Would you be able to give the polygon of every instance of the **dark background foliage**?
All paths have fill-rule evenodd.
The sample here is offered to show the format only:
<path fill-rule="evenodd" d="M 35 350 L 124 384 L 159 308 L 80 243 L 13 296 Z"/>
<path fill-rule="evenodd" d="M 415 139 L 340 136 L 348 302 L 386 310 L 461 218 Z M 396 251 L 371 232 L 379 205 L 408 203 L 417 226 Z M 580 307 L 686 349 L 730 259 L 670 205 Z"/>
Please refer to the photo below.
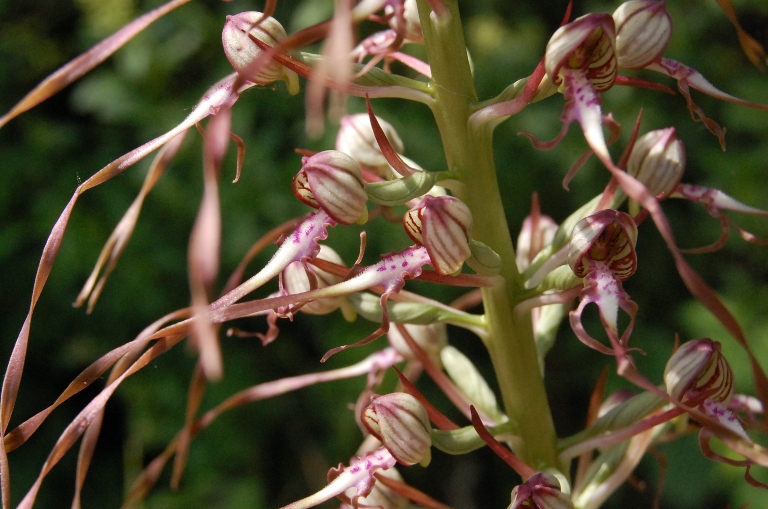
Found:
<path fill-rule="evenodd" d="M 77 184 L 120 155 L 175 126 L 211 84 L 231 71 L 219 44 L 224 15 L 263 7 L 262 3 L 195 1 L 157 22 L 97 69 L 47 102 L 16 119 L 0 131 L 0 306 L 0 358 L 7 359 L 26 313 L 39 256 L 48 233 Z M 73 378 L 95 358 L 129 340 L 158 316 L 189 304 L 185 251 L 201 193 L 200 137 L 192 132 L 180 155 L 147 200 L 133 239 L 92 315 L 71 306 L 103 244 L 140 187 L 148 165 L 146 161 L 81 197 L 33 322 L 28 358 L 12 427 L 51 403 Z M 167 473 L 146 501 L 146 507 L 276 507 L 311 493 L 324 484 L 327 469 L 352 456 L 361 438 L 350 409 L 364 383 L 360 380 L 315 387 L 226 413 L 194 441 L 180 492 L 169 491 Z M 304 136 L 302 97 L 290 97 L 280 84 L 248 91 L 235 107 L 233 130 L 247 141 L 246 165 L 240 182 L 232 186 L 234 149 L 227 162 L 221 190 L 223 214 L 222 282 L 259 235 L 305 210 L 290 194 L 290 180 L 301 162 L 293 148 L 325 149 L 333 146 L 334 124 L 320 141 Z M 768 208 L 768 116 L 695 94 L 704 111 L 727 128 L 728 152 L 722 153 L 715 138 L 689 117 L 683 97 L 618 87 L 605 94 L 605 106 L 626 128 L 618 145 L 622 147 L 640 107 L 644 108 L 643 131 L 674 125 L 689 151 L 685 181 L 716 187 L 749 204 Z M 139 469 L 163 449 L 183 423 L 187 384 L 196 361 L 193 351 L 179 346 L 127 381 L 107 406 L 105 425 L 84 492 L 84 507 L 117 507 Z M 153 0 L 0 0 L 0 110 L 6 111 L 46 75 L 158 2 Z M 544 211 L 559 221 L 602 188 L 608 174 L 592 161 L 565 192 L 559 182 L 586 145 L 575 126 L 557 151 L 537 152 L 516 132 L 527 129 L 546 139 L 558 132 L 562 98 L 556 97 L 530 107 L 497 129 L 496 146 L 499 173 L 514 236 L 529 208 L 531 193 L 538 190 Z M 625 287 L 641 307 L 633 342 L 647 353 L 638 362 L 651 379 L 659 380 L 677 333 L 684 340 L 705 336 L 720 340 L 736 371 L 738 390 L 752 392 L 745 358 L 721 328 L 686 291 L 660 238 L 650 221 L 640 228 L 640 269 Z M 280 339 L 264 349 L 256 339 L 223 339 L 225 378 L 208 388 L 203 407 L 209 408 L 240 389 L 265 381 L 350 364 L 383 344 L 341 353 L 322 366 L 317 361 L 329 347 L 364 337 L 376 326 L 361 319 L 351 325 L 334 316 L 300 317 L 283 325 Z M 476 0 L 462 4 L 480 97 L 489 98 L 533 69 L 564 12 L 565 1 L 515 2 Z M 654 457 L 645 458 L 632 484 L 622 488 L 605 507 L 649 507 L 662 478 L 665 482 L 662 507 L 682 508 L 765 506 L 768 497 L 741 481 L 741 471 L 706 461 L 692 436 L 657 448 L 669 465 L 664 478 Z M 741 52 L 732 25 L 711 0 L 669 1 L 676 31 L 666 55 L 695 66 L 717 86 L 737 96 L 768 103 L 768 77 L 752 67 Z M 768 257 L 765 250 L 733 238 L 721 252 L 688 258 L 736 314 L 763 362 L 768 366 Z M 485 450 L 459 458 L 436 452 L 432 467 L 402 469 L 407 480 L 457 508 L 505 507 L 516 480 L 500 460 Z M 592 385 L 608 359 L 584 348 L 564 326 L 547 366 L 548 387 L 559 433 L 565 435 L 580 429 Z M 59 433 L 100 388 L 98 383 L 59 408 L 25 446 L 10 454 L 14 503 L 28 490 Z M 377 113 L 394 124 L 406 142 L 406 153 L 426 168 L 441 168 L 443 158 L 437 131 L 426 108 L 383 99 L 374 103 Z M 664 204 L 682 247 L 705 245 L 718 236 L 718 224 L 698 205 L 668 202 Z M 66 507 L 73 488 L 75 455 L 72 451 L 46 478 L 37 507 Z M 277 17 L 291 32 L 325 18 L 333 8 L 330 0 L 279 1 Z M 368 261 L 408 243 L 396 226 L 369 225 Z M 768 9 L 758 1 L 736 2 L 745 26 L 765 44 Z M 488 359 L 475 337 L 452 329 L 452 341 L 491 376 Z M 356 254 L 359 228 L 335 229 L 329 241 L 350 264 Z M 619 2 L 576 2 L 575 14 L 613 10 Z M 766 237 L 765 221 L 733 214 L 742 226 Z M 413 285 L 447 301 L 457 291 Z M 422 387 L 440 407 L 450 407 L 427 380 Z M 252 319 L 236 324 L 246 330 L 264 330 L 264 320 Z M 363 111 L 361 101 L 350 100 L 350 110 Z M 272 250 L 253 263 L 253 269 L 267 260 Z M 672 83 L 647 73 L 634 73 L 642 77 Z M 624 385 L 612 377 L 611 389 Z"/>

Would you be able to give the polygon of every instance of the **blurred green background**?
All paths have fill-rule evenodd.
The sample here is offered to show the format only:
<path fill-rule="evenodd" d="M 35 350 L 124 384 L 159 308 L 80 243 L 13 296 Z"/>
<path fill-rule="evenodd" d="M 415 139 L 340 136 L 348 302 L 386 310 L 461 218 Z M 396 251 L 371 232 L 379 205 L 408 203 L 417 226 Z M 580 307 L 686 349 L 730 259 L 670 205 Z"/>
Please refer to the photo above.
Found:
<path fill-rule="evenodd" d="M 0 357 L 5 363 L 26 314 L 40 253 L 51 228 L 77 185 L 115 158 L 170 129 L 184 118 L 207 88 L 231 70 L 220 48 L 220 32 L 226 14 L 263 8 L 261 2 L 195 0 L 155 23 L 89 75 L 0 130 Z M 79 198 L 53 272 L 37 307 L 21 389 L 10 428 L 47 406 L 93 359 L 131 339 L 157 317 L 188 304 L 186 246 L 201 194 L 201 136 L 192 132 L 180 154 L 148 199 L 132 240 L 91 316 L 71 306 L 108 236 L 139 189 L 149 164 L 147 160 Z M 324 484 L 327 470 L 352 456 L 361 438 L 350 408 L 364 384 L 363 380 L 318 386 L 226 413 L 194 441 L 180 492 L 169 490 L 167 471 L 145 503 L 147 508 L 274 508 L 309 494 Z M 306 210 L 291 195 L 289 182 L 301 163 L 293 148 L 331 149 L 336 129 L 331 123 L 322 140 L 308 140 L 304 133 L 302 96 L 291 97 L 279 84 L 247 91 L 234 109 L 233 131 L 245 139 L 247 150 L 243 177 L 233 186 L 234 149 L 230 154 L 220 188 L 223 214 L 222 283 L 252 243 L 268 230 Z M 768 208 L 768 114 L 693 94 L 706 113 L 727 128 L 728 152 L 722 153 L 715 137 L 691 119 L 682 96 L 617 87 L 604 95 L 604 108 L 626 127 L 618 146 L 623 146 L 640 107 L 644 108 L 643 131 L 674 125 L 689 151 L 685 181 L 716 187 L 753 206 Z M 107 407 L 104 428 L 84 490 L 84 507 L 117 507 L 140 467 L 160 453 L 183 423 L 187 386 L 196 359 L 191 350 L 180 345 L 122 385 Z M 0 0 L 0 109 L 4 112 L 53 70 L 159 2 L 132 0 Z M 565 192 L 559 183 L 570 166 L 586 149 L 576 126 L 557 150 L 538 153 L 517 132 L 524 129 L 548 140 L 560 129 L 561 96 L 530 107 L 498 128 L 495 148 L 513 236 L 527 213 L 532 191 L 539 191 L 543 211 L 559 221 L 603 188 L 608 174 L 592 160 Z M 638 273 L 624 286 L 641 308 L 632 342 L 646 352 L 637 362 L 652 380 L 659 380 L 677 333 L 684 340 L 708 336 L 720 341 L 736 372 L 738 391 L 752 392 L 745 356 L 717 323 L 688 295 L 654 226 L 649 221 L 640 228 Z M 383 342 L 339 354 L 322 366 L 317 361 L 330 347 L 367 336 L 377 325 L 362 320 L 349 324 L 336 315 L 285 320 L 279 340 L 264 349 L 257 339 L 222 339 L 226 376 L 206 392 L 203 408 L 210 408 L 238 390 L 269 380 L 347 365 L 381 347 Z M 526 2 L 475 0 L 461 3 L 480 96 L 487 99 L 534 69 L 565 8 L 566 1 Z M 752 67 L 741 51 L 733 28 L 713 0 L 668 1 L 676 30 L 666 55 L 694 66 L 720 88 L 741 97 L 768 104 L 768 76 Z M 763 363 L 768 367 L 768 258 L 766 249 L 750 245 L 735 236 L 721 252 L 688 258 L 734 312 Z M 742 471 L 706 461 L 692 436 L 657 448 L 667 459 L 662 508 L 767 507 L 768 497 L 741 480 Z M 406 480 L 455 508 L 506 507 L 515 477 L 493 453 L 483 450 L 457 458 L 435 452 L 432 467 L 400 468 Z M 559 433 L 565 436 L 582 428 L 589 394 L 600 370 L 611 360 L 583 347 L 565 326 L 547 363 L 547 382 Z M 13 501 L 18 503 L 33 481 L 60 432 L 102 386 L 98 383 L 57 409 L 26 445 L 10 454 Z M 426 168 L 441 168 L 443 159 L 437 131 L 426 107 L 381 99 L 374 104 L 377 114 L 391 122 L 406 142 L 406 154 Z M 683 248 L 704 245 L 716 239 L 720 226 L 698 205 L 667 201 L 664 206 Z M 617 508 L 650 507 L 660 481 L 659 462 L 650 456 L 642 462 L 633 486 L 625 485 L 604 507 Z M 70 451 L 44 481 L 36 507 L 67 507 L 73 490 L 76 454 Z M 292 32 L 328 17 L 332 0 L 281 1 L 276 16 Z M 379 220 L 368 226 L 367 262 L 409 243 L 402 230 Z M 768 6 L 757 0 L 734 2 L 746 29 L 767 44 Z M 356 258 L 359 227 L 333 229 L 329 241 L 349 264 Z M 454 329 L 450 339 L 491 377 L 490 365 L 477 338 Z M 594 11 L 611 12 L 619 2 L 575 2 L 575 16 Z M 768 237 L 765 220 L 732 214 L 743 228 Z M 447 301 L 461 292 L 422 284 L 412 287 Z M 426 379 L 421 387 L 443 410 L 451 407 Z M 236 323 L 251 332 L 265 330 L 263 318 Z M 252 272 L 274 252 L 270 249 L 252 264 Z M 650 73 L 633 73 L 638 76 L 675 85 Z M 350 111 L 363 111 L 360 100 L 349 100 Z M 625 386 L 612 375 L 610 389 Z"/>

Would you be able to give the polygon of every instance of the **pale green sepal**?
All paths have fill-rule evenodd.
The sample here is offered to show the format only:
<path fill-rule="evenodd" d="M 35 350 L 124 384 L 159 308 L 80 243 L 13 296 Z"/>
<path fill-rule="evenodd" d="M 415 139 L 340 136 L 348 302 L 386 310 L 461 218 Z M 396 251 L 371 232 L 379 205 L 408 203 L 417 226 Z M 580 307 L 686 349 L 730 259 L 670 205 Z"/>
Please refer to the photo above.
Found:
<path fill-rule="evenodd" d="M 624 476 L 617 479 L 613 475 L 624 470 L 630 470 L 628 466 L 634 468 L 646 449 L 639 451 L 637 447 L 629 448 L 632 444 L 629 439 L 616 445 L 603 449 L 597 457 L 591 463 L 585 475 L 578 492 L 573 495 L 574 507 L 589 509 L 599 507 L 606 497 L 613 491 L 609 485 L 616 485 L 624 481 Z M 668 431 L 667 427 L 670 423 L 665 423 L 654 428 L 647 443 L 652 444 L 657 437 Z"/>
<path fill-rule="evenodd" d="M 441 359 L 448 374 L 460 390 L 469 400 L 473 404 L 490 418 L 497 422 L 505 421 L 506 417 L 499 408 L 495 395 L 485 380 L 471 361 L 457 349 L 449 345 L 440 350 Z"/>
<path fill-rule="evenodd" d="M 622 462 L 629 446 L 628 441 L 606 449 L 599 454 L 599 456 L 592 461 L 587 472 L 584 477 L 586 483 L 579 487 L 579 491 L 573 496 L 573 502 L 576 507 L 584 507 L 590 502 L 601 485 L 615 473 L 616 469 Z"/>
<path fill-rule="evenodd" d="M 484 441 L 480 438 L 472 425 L 453 430 L 446 430 L 432 429 L 431 438 L 433 446 L 442 451 L 448 454 L 457 455 L 465 454 L 478 449 L 486 445 Z M 489 427 L 488 430 L 493 436 L 510 435 L 514 433 L 514 427 L 512 423 L 508 421 L 496 426 Z"/>
<path fill-rule="evenodd" d="M 381 69 L 376 67 L 372 67 L 363 75 L 357 77 L 351 81 L 356 85 L 367 87 L 402 87 L 407 88 L 432 96 L 432 91 L 427 83 L 415 80 L 402 76 L 386 72 Z M 320 63 L 323 57 L 317 54 L 302 52 L 300 55 L 302 61 L 309 65 L 316 66 Z M 352 71 L 355 76 L 366 67 L 360 64 L 352 64 Z"/>
<path fill-rule="evenodd" d="M 471 239 L 469 245 L 472 256 L 464 262 L 477 273 L 484 276 L 494 276 L 499 274 L 503 264 L 500 256 L 488 246 L 481 242 Z"/>
<path fill-rule="evenodd" d="M 388 181 L 371 183 L 366 184 L 365 190 L 370 200 L 381 205 L 390 206 L 402 205 L 412 199 L 426 194 L 437 182 L 439 173 L 428 172 L 424 171 L 418 171 L 408 176 Z"/>
<path fill-rule="evenodd" d="M 403 302 L 394 302 L 390 300 L 386 305 L 391 323 L 405 323 L 419 325 L 427 325 L 442 322 L 458 324 L 481 325 L 482 317 L 446 307 L 433 306 L 425 303 Z M 347 298 L 360 316 L 372 322 L 381 322 L 383 317 L 379 296 L 366 292 L 349 295 Z"/>
<path fill-rule="evenodd" d="M 558 440 L 558 449 L 562 451 L 588 439 L 633 425 L 647 416 L 665 406 L 668 402 L 655 394 L 648 392 L 643 392 L 620 404 L 601 417 L 590 427 L 574 435 Z"/>
<path fill-rule="evenodd" d="M 285 82 L 288 89 L 289 95 L 295 95 L 299 93 L 300 89 L 299 79 L 297 73 L 287 68 L 284 68 L 283 76 L 282 78 Z"/>
<path fill-rule="evenodd" d="M 553 270 L 546 276 L 544 280 L 537 288 L 538 291 L 543 291 L 553 290 L 560 291 L 569 289 L 582 284 L 582 279 L 575 275 L 572 269 L 566 265 L 561 265 Z"/>
<path fill-rule="evenodd" d="M 552 304 L 541 307 L 534 329 L 534 337 L 542 375 L 544 374 L 545 357 L 554 344 L 559 327 L 570 308 L 570 304 Z"/>

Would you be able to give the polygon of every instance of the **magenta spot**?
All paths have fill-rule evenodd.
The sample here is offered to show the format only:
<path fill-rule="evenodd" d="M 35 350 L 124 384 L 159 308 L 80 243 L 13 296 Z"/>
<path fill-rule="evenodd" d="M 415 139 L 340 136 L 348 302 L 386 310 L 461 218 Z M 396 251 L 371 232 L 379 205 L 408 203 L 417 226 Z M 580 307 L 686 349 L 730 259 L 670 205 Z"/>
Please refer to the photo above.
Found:
<path fill-rule="evenodd" d="M 358 467 L 354 467 L 351 469 L 351 473 L 356 473 L 361 469 Z"/>
<path fill-rule="evenodd" d="M 395 270 L 396 269 L 396 265 L 394 264 L 390 266 L 391 271 L 392 270 Z"/>
<path fill-rule="evenodd" d="M 375 270 L 378 272 L 382 272 L 386 271 L 386 267 L 384 266 L 380 266 Z"/>
<path fill-rule="evenodd" d="M 409 262 L 407 261 L 403 261 L 401 265 L 401 267 L 407 267 L 409 264 Z"/>

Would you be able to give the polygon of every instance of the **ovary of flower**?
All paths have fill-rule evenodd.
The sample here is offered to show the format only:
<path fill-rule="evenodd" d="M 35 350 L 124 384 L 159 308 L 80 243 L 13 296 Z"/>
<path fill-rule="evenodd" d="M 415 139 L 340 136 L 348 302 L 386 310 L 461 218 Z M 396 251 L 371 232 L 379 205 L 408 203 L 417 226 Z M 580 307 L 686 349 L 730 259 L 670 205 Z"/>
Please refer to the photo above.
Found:
<path fill-rule="evenodd" d="M 364 497 L 371 493 L 375 482 L 373 475 L 377 470 L 385 470 L 394 467 L 397 461 L 385 447 L 380 448 L 361 457 L 353 458 L 349 466 L 345 468 L 341 463 L 336 469 L 332 469 L 328 474 L 329 484 L 315 494 L 285 506 L 280 509 L 304 509 L 316 506 L 334 497 L 341 495 L 350 488 L 356 488 L 357 494 L 351 499 L 354 507 L 358 497 Z"/>

